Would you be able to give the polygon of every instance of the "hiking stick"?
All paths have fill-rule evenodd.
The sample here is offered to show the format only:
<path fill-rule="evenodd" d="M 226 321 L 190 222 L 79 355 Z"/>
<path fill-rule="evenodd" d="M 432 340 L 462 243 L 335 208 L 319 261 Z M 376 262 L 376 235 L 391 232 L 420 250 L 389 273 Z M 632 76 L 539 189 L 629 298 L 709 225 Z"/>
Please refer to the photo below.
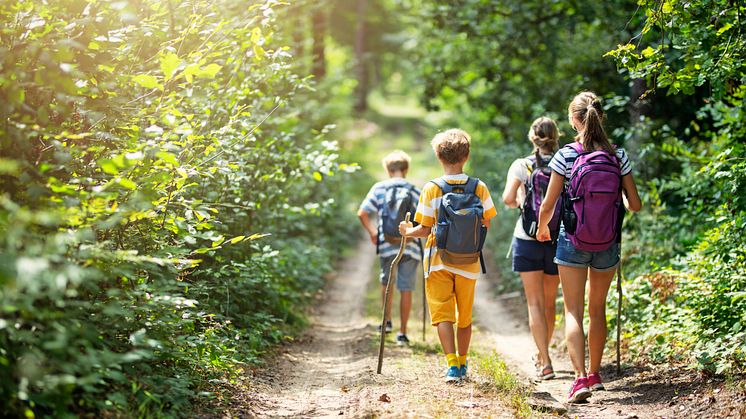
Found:
<path fill-rule="evenodd" d="M 617 376 L 621 375 L 621 364 L 620 360 L 621 356 L 620 346 L 621 328 L 622 300 L 623 296 L 622 291 L 622 284 L 621 286 L 622 277 L 621 244 L 620 242 L 619 259 L 619 265 L 617 271 L 617 289 L 618 295 L 617 318 L 616 343 L 616 368 Z"/>
<path fill-rule="evenodd" d="M 426 337 L 426 333 L 427 325 L 426 327 L 427 309 L 426 288 L 425 283 L 426 279 L 423 273 L 422 286 L 422 302 L 423 306 L 422 313 L 422 339 L 424 343 Z M 424 257 L 423 262 L 424 264 Z"/>
<path fill-rule="evenodd" d="M 402 257 L 405 249 L 407 239 L 406 237 L 402 237 L 399 250 L 391 264 L 385 291 L 382 320 L 380 330 L 380 343 L 378 357 L 377 373 L 381 374 L 385 341 L 385 331 L 386 315 L 389 303 L 389 298 L 392 281 L 397 277 L 396 274 L 398 270 L 398 264 Z M 408 211 L 405 218 L 405 222 L 409 223 L 411 214 Z"/>

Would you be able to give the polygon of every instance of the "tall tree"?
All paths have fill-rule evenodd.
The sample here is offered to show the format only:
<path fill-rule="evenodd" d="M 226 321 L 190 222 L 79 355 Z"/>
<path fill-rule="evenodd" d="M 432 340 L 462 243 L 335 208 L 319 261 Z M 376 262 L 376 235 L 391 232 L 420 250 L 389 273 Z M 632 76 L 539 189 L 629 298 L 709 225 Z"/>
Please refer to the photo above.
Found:
<path fill-rule="evenodd" d="M 325 41 L 327 30 L 327 15 L 324 7 L 315 7 L 311 17 L 312 37 L 313 41 L 312 56 L 312 74 L 318 79 L 324 78 L 326 74 L 325 49 Z"/>
<path fill-rule="evenodd" d="M 356 92 L 355 109 L 358 113 L 367 110 L 367 98 L 369 90 L 369 75 L 366 42 L 367 20 L 366 18 L 367 0 L 357 0 L 357 21 L 355 33 L 354 47 L 356 63 L 356 74 L 358 82 Z"/>

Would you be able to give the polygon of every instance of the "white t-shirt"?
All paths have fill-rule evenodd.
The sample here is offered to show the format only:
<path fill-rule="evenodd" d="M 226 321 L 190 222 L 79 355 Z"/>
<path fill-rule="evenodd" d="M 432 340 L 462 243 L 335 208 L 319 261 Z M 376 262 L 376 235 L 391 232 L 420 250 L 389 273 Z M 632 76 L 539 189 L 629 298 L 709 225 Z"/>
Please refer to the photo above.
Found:
<path fill-rule="evenodd" d="M 514 179 L 518 179 L 522 183 L 517 192 L 516 200 L 520 208 L 525 198 L 525 185 L 528 181 L 533 163 L 530 158 L 519 158 L 512 163 L 509 169 L 507 177 L 507 184 L 511 183 Z M 528 235 L 523 228 L 520 215 L 519 214 L 514 230 L 513 236 L 519 239 L 526 240 L 536 240 Z M 542 154 L 541 157 L 545 159 L 549 159 L 553 156 Z"/>

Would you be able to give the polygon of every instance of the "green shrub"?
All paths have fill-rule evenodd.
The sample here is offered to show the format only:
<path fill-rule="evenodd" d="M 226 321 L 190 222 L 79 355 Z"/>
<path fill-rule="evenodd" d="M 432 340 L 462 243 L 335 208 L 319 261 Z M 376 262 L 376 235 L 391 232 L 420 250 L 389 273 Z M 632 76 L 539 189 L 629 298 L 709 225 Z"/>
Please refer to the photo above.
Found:
<path fill-rule="evenodd" d="M 345 173 L 355 168 L 339 163 L 336 143 L 326 140 L 325 116 L 312 113 L 310 81 L 294 72 L 292 58 L 275 30 L 275 2 L 164 2 L 151 0 L 136 2 L 17 2 L 0 5 L 0 97 L 0 149 L 0 382 L 0 415 L 75 416 L 99 410 L 122 416 L 184 416 L 196 400 L 213 398 L 215 386 L 242 373 L 242 369 L 303 324 L 303 307 L 317 292 L 334 256 L 345 244 L 352 225 L 345 209 Z"/>

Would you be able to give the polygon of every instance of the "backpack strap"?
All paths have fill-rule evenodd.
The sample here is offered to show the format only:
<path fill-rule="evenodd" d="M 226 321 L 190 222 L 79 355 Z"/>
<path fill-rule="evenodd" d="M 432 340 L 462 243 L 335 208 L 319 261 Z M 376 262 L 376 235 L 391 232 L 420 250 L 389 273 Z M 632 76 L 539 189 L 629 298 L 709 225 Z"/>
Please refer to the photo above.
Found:
<path fill-rule="evenodd" d="M 381 234 L 382 224 L 380 221 L 378 224 L 377 230 L 376 243 L 376 255 L 379 255 L 380 253 L 380 238 Z"/>
<path fill-rule="evenodd" d="M 468 181 L 463 185 L 465 193 L 476 195 L 476 189 L 479 183 L 479 179 L 470 177 L 466 180 Z"/>
<path fill-rule="evenodd" d="M 454 187 L 447 182 L 441 177 L 437 178 L 430 181 L 441 189 L 441 192 L 444 194 L 451 192 L 452 192 L 453 188 Z"/>
<path fill-rule="evenodd" d="M 584 152 L 582 144 L 576 141 L 574 141 L 564 146 L 567 147 L 568 147 L 573 150 L 579 154 L 583 153 Z"/>

